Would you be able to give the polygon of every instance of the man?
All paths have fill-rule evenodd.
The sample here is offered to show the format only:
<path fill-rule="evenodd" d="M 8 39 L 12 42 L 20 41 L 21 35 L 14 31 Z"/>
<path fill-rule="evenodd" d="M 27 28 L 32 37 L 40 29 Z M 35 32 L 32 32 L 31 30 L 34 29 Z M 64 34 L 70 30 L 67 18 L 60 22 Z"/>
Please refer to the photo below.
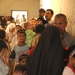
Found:
<path fill-rule="evenodd" d="M 6 43 L 2 40 L 0 40 L 0 75 L 7 75 L 9 70 L 8 66 L 7 65 L 7 61 L 6 54 L 5 50 L 6 52 L 7 47 Z"/>
<path fill-rule="evenodd" d="M 53 16 L 54 13 L 52 9 L 47 9 L 45 13 L 45 17 L 47 22 L 49 23 L 44 25 L 46 26 L 45 27 L 49 26 L 49 25 L 53 24 L 53 21 L 51 20 Z"/>
<path fill-rule="evenodd" d="M 52 18 L 54 13 L 52 9 L 47 9 L 45 13 L 45 17 L 49 24 L 50 22 L 51 24 L 51 20 Z"/>
<path fill-rule="evenodd" d="M 65 15 L 63 14 L 57 14 L 54 19 L 54 24 L 57 28 L 58 26 L 58 28 L 60 32 L 60 37 L 62 41 L 63 46 L 64 48 L 69 47 L 70 47 L 75 44 L 75 39 L 66 31 L 67 23 L 67 19 Z"/>

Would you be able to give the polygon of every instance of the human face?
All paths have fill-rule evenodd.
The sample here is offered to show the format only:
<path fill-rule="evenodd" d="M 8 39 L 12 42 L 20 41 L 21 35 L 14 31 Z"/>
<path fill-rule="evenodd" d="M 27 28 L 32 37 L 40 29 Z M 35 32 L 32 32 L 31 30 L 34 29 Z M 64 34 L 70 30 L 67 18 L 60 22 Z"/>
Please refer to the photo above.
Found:
<path fill-rule="evenodd" d="M 30 20 L 31 25 L 35 28 L 37 22 L 35 21 L 37 20 Z"/>
<path fill-rule="evenodd" d="M 54 24 L 59 30 L 61 35 L 62 34 L 65 32 L 66 25 L 67 27 L 67 21 L 66 23 L 63 17 L 59 17 L 61 18 L 55 18 L 54 20 Z"/>
<path fill-rule="evenodd" d="M 46 20 L 49 21 L 50 21 L 53 15 L 52 13 L 51 15 L 51 11 L 46 11 L 45 16 Z"/>
<path fill-rule="evenodd" d="M 22 42 L 20 43 L 25 42 L 25 35 L 22 33 L 18 33 L 17 36 L 18 42 Z"/>
<path fill-rule="evenodd" d="M 27 60 L 28 59 L 24 58 L 19 62 L 21 65 L 27 65 Z"/>
<path fill-rule="evenodd" d="M 16 32 L 21 29 L 22 29 L 21 26 L 16 26 L 15 28 Z"/>
<path fill-rule="evenodd" d="M 46 14 L 43 12 L 41 12 L 40 15 L 43 16 Z"/>

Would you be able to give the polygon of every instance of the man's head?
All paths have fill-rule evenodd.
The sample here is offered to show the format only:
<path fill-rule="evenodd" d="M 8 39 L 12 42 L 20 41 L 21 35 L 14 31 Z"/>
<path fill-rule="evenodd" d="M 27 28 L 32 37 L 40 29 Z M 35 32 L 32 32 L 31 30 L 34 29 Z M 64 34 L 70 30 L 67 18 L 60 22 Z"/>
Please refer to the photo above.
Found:
<path fill-rule="evenodd" d="M 54 19 L 54 24 L 57 28 L 58 26 L 59 31 L 60 29 L 60 34 L 64 34 L 67 24 L 67 19 L 65 15 L 60 13 L 61 14 L 57 14 Z"/>
<path fill-rule="evenodd" d="M 54 13 L 52 9 L 47 9 L 45 13 L 45 17 L 47 21 L 50 21 Z"/>

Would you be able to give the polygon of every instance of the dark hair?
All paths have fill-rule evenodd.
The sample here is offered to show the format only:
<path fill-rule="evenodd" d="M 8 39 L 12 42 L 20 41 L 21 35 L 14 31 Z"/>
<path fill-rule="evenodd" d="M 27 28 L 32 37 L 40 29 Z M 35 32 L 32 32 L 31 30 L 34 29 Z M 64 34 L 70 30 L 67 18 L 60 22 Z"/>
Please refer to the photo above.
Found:
<path fill-rule="evenodd" d="M 45 28 L 43 25 L 39 24 L 38 24 L 35 29 L 36 34 L 37 33 L 41 33 Z"/>
<path fill-rule="evenodd" d="M 17 28 L 19 26 L 22 30 L 22 27 L 20 25 L 16 25 Z"/>
<path fill-rule="evenodd" d="M 0 52 L 1 52 L 3 48 L 8 48 L 7 44 L 2 40 L 0 40 Z"/>
<path fill-rule="evenodd" d="M 17 33 L 24 34 L 26 38 L 26 34 L 24 30 L 22 29 L 21 29 L 17 31 Z"/>
<path fill-rule="evenodd" d="M 6 32 L 4 30 L 0 30 L 0 39 L 4 39 L 5 37 Z"/>
<path fill-rule="evenodd" d="M 74 49 L 75 49 L 75 45 L 70 46 L 67 50 L 66 48 L 64 52 L 65 59 L 69 59 L 69 55 L 72 54 Z"/>
<path fill-rule="evenodd" d="M 42 7 L 40 10 L 39 8 L 39 13 L 43 13 L 41 12 L 45 13 L 45 11 Z"/>
<path fill-rule="evenodd" d="M 27 54 L 23 54 L 19 57 L 19 61 L 20 61 L 24 58 L 26 58 L 27 60 L 28 56 Z"/>
<path fill-rule="evenodd" d="M 51 11 L 52 16 L 54 13 L 52 9 L 48 9 L 45 11 Z"/>
<path fill-rule="evenodd" d="M 22 71 L 24 73 L 25 70 L 24 69 L 23 65 L 19 64 L 18 63 L 15 67 L 14 72 L 16 71 L 20 72 L 18 71 Z"/>

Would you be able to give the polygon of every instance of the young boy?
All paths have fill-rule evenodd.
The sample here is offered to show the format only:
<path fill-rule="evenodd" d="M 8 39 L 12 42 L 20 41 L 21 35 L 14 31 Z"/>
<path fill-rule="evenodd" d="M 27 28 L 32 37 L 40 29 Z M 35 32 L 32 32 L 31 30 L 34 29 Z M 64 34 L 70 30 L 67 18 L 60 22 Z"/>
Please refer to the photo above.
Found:
<path fill-rule="evenodd" d="M 7 61 L 6 52 L 5 52 L 7 48 L 7 44 L 2 40 L 0 40 L 0 75 L 7 75 L 9 70 L 8 66 L 7 65 L 8 62 Z"/>
<path fill-rule="evenodd" d="M 14 46 L 14 48 L 10 56 L 10 58 L 15 59 L 16 63 L 18 63 L 18 59 L 20 55 L 25 53 L 26 54 L 29 49 L 27 45 L 25 44 L 26 34 L 25 33 L 22 29 L 18 31 L 17 34 L 18 44 Z"/>
<path fill-rule="evenodd" d="M 14 75 L 26 75 L 25 72 L 24 66 L 20 64 L 17 64 L 15 67 L 13 74 Z"/>
<path fill-rule="evenodd" d="M 64 68 L 63 73 L 62 75 L 75 75 L 75 49 L 70 53 L 69 58 L 69 60 L 67 66 Z"/>
<path fill-rule="evenodd" d="M 15 30 L 15 34 L 16 34 L 13 38 L 10 45 L 11 47 L 11 51 L 18 42 L 17 39 L 17 31 L 23 28 L 19 25 L 16 25 Z"/>

